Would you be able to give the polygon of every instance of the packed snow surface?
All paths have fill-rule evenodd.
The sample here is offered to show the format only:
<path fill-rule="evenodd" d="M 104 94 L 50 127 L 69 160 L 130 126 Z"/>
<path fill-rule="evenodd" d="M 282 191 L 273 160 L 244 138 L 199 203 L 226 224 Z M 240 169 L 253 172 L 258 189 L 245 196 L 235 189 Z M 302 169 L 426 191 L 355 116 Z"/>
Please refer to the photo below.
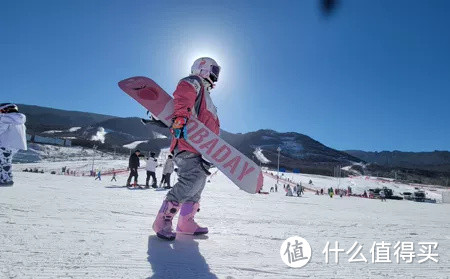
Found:
<path fill-rule="evenodd" d="M 14 157 L 13 162 L 36 162 L 35 166 L 39 168 L 39 169 L 44 168 L 45 169 L 49 164 L 42 164 L 39 162 L 43 160 L 48 161 L 75 161 L 74 164 L 76 164 L 82 161 L 92 161 L 93 158 L 101 158 L 110 160 L 119 157 L 112 154 L 104 153 L 100 151 L 96 151 L 92 149 L 88 148 L 78 147 L 80 146 L 72 147 L 67 147 L 32 143 L 28 143 L 28 151 L 19 151 Z M 63 163 L 56 163 L 56 165 L 60 165 Z"/>
<path fill-rule="evenodd" d="M 42 133 L 47 134 L 52 134 L 64 132 L 60 130 L 48 130 L 50 131 L 45 131 Z"/>
<path fill-rule="evenodd" d="M 146 141 L 135 141 L 125 145 L 123 145 L 124 148 L 131 149 L 135 149 L 139 144 L 144 143 L 149 141 L 144 140 Z"/>
<path fill-rule="evenodd" d="M 261 149 L 262 148 L 256 148 L 254 152 L 253 153 L 260 162 L 265 164 L 270 162 L 271 161 L 267 159 L 264 155 Z"/>
<path fill-rule="evenodd" d="M 158 239 L 152 230 L 151 225 L 165 195 L 166 191 L 144 190 L 131 190 L 123 186 L 128 175 L 119 173 L 116 182 L 110 182 L 111 176 L 103 176 L 101 182 L 93 178 L 21 172 L 28 164 L 14 165 L 14 187 L 0 187 L 0 278 L 237 278 L 447 278 L 450 273 L 450 233 L 450 204 L 432 204 L 390 200 L 386 202 L 355 197 L 331 198 L 308 192 L 302 197 L 286 197 L 280 184 L 278 192 L 265 195 L 252 195 L 241 191 L 220 172 L 210 177 L 203 194 L 200 211 L 195 221 L 210 228 L 207 236 L 179 236 L 173 243 Z M 374 241 L 384 242 L 410 241 L 416 243 L 423 241 L 438 241 L 439 262 L 413 263 L 371 263 L 370 249 Z M 280 246 L 285 239 L 295 235 L 303 237 L 310 243 L 313 253 L 310 263 L 301 269 L 292 269 L 285 265 L 280 258 Z M 340 264 L 335 264 L 333 258 L 328 265 L 322 253 L 327 241 L 338 241 L 341 248 L 350 249 L 355 241 L 363 245 L 363 253 L 370 263 L 348 263 L 349 255 L 340 252 Z M 32 164 L 43 169 L 52 169 L 64 166 L 89 170 L 92 166 L 86 160 Z M 303 175 L 293 176 L 289 179 L 299 179 L 304 184 L 312 180 L 317 187 L 338 184 L 337 178 Z M 126 167 L 127 160 L 110 160 L 99 161 L 102 167 L 114 168 Z M 378 186 L 375 179 L 354 180 L 354 189 Z M 276 183 L 274 179 L 265 177 L 265 191 Z M 139 182 L 145 181 L 145 171 L 139 171 Z M 157 179 L 161 178 L 161 166 L 157 170 Z"/>
<path fill-rule="evenodd" d="M 157 132 L 153 132 L 154 139 L 165 139 L 168 137 L 162 134 Z"/>
<path fill-rule="evenodd" d="M 81 129 L 83 127 L 73 127 L 68 130 L 70 132 L 75 132 Z"/>
<path fill-rule="evenodd" d="M 283 179 L 288 179 L 297 183 L 299 183 L 308 188 L 314 190 L 319 190 L 323 189 L 326 193 L 328 188 L 348 189 L 348 187 L 352 187 L 352 193 L 357 194 L 362 194 L 370 189 L 381 188 L 386 187 L 392 189 L 394 195 L 400 196 L 405 192 L 413 193 L 417 189 L 424 190 L 427 198 L 435 199 L 439 201 L 442 200 L 442 193 L 445 189 L 442 187 L 436 187 L 429 185 L 416 185 L 412 186 L 408 184 L 401 183 L 393 181 L 393 179 L 364 176 L 356 176 L 344 178 L 335 178 L 326 176 L 307 174 L 285 173 L 281 173 L 280 176 Z M 272 171 L 273 176 L 278 172 Z M 312 184 L 308 184 L 311 180 Z"/>
<path fill-rule="evenodd" d="M 42 133 L 47 134 L 53 134 L 65 132 L 62 130 L 47 130 L 49 131 L 45 131 Z M 66 130 L 69 132 L 75 132 L 81 129 L 83 127 L 73 127 Z"/>

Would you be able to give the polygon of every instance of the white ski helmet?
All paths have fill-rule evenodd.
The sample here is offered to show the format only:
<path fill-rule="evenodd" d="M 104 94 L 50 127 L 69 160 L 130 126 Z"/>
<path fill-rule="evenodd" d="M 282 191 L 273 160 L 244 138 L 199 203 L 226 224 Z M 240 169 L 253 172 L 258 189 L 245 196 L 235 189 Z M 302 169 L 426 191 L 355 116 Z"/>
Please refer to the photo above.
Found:
<path fill-rule="evenodd" d="M 214 59 L 207 57 L 201 57 L 194 61 L 194 62 L 191 68 L 191 74 L 197 75 L 202 77 L 208 80 L 211 84 L 213 86 L 215 82 L 217 82 L 219 75 L 220 71 L 220 67 Z"/>

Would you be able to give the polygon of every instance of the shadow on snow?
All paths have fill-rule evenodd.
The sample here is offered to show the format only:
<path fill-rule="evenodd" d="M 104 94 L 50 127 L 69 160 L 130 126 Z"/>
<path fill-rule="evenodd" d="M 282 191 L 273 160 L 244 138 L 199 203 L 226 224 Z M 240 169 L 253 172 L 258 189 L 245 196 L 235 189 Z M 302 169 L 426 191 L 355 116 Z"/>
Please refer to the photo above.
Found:
<path fill-rule="evenodd" d="M 176 241 L 168 241 L 160 239 L 155 235 L 149 236 L 148 247 L 148 260 L 152 267 L 153 275 L 146 279 L 173 278 L 190 278 L 213 279 L 219 278 L 215 274 L 211 273 L 209 266 L 206 262 L 205 258 L 200 254 L 199 247 L 199 243 L 194 239 L 206 239 L 208 236 L 195 237 L 188 235 L 177 235 Z"/>

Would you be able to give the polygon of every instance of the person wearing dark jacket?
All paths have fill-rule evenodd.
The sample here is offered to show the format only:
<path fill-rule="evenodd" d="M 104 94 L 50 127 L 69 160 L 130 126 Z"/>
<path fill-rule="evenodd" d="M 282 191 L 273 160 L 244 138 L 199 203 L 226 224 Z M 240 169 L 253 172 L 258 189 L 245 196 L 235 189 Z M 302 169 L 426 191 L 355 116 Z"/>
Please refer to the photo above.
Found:
<path fill-rule="evenodd" d="M 134 178 L 134 183 L 135 187 L 137 185 L 138 175 L 138 169 L 140 165 L 139 157 L 140 153 L 140 150 L 136 150 L 133 154 L 130 155 L 129 161 L 129 165 L 128 167 L 130 171 L 130 174 L 127 181 L 127 186 L 130 186 L 130 183 L 133 176 Z"/>

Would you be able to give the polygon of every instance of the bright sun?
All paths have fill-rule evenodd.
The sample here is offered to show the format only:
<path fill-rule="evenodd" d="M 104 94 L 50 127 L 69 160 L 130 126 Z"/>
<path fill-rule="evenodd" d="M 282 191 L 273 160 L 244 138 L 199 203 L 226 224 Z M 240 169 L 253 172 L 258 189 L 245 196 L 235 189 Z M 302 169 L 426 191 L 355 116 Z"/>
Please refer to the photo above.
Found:
<path fill-rule="evenodd" d="M 219 80 L 222 80 L 226 78 L 227 68 L 226 61 L 224 53 L 223 54 L 220 50 L 222 49 L 215 49 L 214 51 L 197 49 L 190 52 L 185 53 L 184 60 L 183 65 L 182 63 L 182 68 L 187 70 L 190 71 L 192 65 L 195 60 L 201 57 L 208 57 L 212 58 L 218 63 L 221 68 L 221 72 L 220 75 Z M 218 84 L 219 85 L 220 81 Z"/>
<path fill-rule="evenodd" d="M 218 38 L 201 36 L 195 36 L 183 37 L 183 43 L 180 41 L 175 42 L 171 49 L 171 59 L 173 64 L 175 77 L 182 78 L 189 74 L 192 65 L 195 60 L 201 57 L 209 57 L 214 59 L 218 63 L 221 68 L 216 90 L 222 87 L 231 76 L 229 78 L 230 70 L 233 65 L 233 60 L 231 40 L 225 40 L 225 35 Z"/>

